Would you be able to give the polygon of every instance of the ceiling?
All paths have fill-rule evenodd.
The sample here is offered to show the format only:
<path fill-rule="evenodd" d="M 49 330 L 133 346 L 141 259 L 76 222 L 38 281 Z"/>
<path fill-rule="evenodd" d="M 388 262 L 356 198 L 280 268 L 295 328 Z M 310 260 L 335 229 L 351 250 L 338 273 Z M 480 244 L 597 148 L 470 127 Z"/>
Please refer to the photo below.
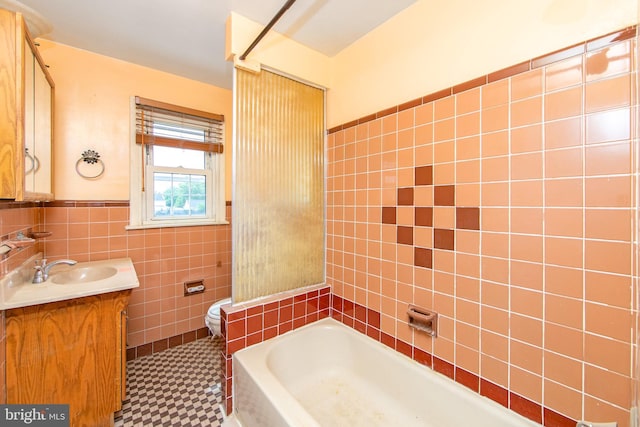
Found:
<path fill-rule="evenodd" d="M 230 89 L 232 85 L 232 64 L 224 60 L 225 46 L 225 21 L 232 10 L 265 26 L 287 1 L 283 0 L 24 0 L 19 0 L 23 5 L 34 10 L 50 25 L 50 31 L 41 37 L 60 43 Z M 417 0 L 297 0 L 275 26 L 274 30 L 330 57 L 334 55 Z M 18 0 L 0 0 L 0 8 L 18 4 Z"/>

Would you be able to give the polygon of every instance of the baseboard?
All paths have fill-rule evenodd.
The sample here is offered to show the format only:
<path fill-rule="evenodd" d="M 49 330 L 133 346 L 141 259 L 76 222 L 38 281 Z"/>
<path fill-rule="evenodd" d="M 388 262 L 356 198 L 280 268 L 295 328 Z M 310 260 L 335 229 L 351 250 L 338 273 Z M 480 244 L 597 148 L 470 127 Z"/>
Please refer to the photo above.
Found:
<path fill-rule="evenodd" d="M 194 341 L 198 339 L 204 338 L 210 335 L 208 328 L 204 327 L 198 329 L 180 334 L 153 342 L 134 347 L 127 347 L 127 361 L 163 351 L 169 348 L 171 348 Z"/>

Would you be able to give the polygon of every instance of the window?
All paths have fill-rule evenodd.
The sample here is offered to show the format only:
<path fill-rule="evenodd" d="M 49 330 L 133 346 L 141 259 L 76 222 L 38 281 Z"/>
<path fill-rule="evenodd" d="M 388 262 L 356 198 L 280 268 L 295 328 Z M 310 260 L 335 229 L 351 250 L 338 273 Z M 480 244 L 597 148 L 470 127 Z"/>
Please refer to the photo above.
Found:
<path fill-rule="evenodd" d="M 224 116 L 172 105 L 135 96 L 132 100 L 132 131 L 131 158 L 131 209 L 130 228 L 137 228 L 225 223 L 224 178 Z"/>

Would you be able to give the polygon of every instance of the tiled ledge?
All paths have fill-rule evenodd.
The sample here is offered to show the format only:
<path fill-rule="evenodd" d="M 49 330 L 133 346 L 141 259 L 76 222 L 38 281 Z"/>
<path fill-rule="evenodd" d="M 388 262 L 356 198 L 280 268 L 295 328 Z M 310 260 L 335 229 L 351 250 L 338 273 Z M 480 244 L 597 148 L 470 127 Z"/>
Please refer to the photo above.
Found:
<path fill-rule="evenodd" d="M 326 132 L 329 134 L 384 117 L 407 109 L 412 108 L 449 96 L 522 73 L 542 67 L 561 60 L 597 50 L 610 44 L 630 39 L 636 36 L 637 26 L 632 26 L 621 30 L 596 38 L 538 57 L 520 63 L 465 82 L 415 99 L 331 128 Z"/>
<path fill-rule="evenodd" d="M 329 316 L 330 288 L 326 285 L 319 285 L 279 294 L 277 298 L 273 297 L 229 306 L 224 306 L 221 310 L 221 322 L 222 334 L 226 342 L 224 350 L 228 356 L 243 348 L 282 334 L 320 319 Z"/>
<path fill-rule="evenodd" d="M 330 316 L 330 286 L 323 284 L 276 294 L 269 297 L 234 305 L 221 306 L 221 332 L 224 340 L 224 344 L 220 356 L 223 373 L 222 390 L 224 403 L 223 407 L 227 414 L 231 414 L 233 406 L 233 379 L 232 356 L 234 352 L 246 347 L 263 341 L 326 317 Z"/>

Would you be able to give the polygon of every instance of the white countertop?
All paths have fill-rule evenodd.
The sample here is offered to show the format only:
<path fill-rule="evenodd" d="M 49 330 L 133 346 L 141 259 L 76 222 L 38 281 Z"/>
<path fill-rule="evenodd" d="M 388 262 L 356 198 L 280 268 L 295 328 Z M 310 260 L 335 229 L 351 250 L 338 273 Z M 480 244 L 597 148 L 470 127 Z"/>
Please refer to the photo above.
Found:
<path fill-rule="evenodd" d="M 33 266 L 35 260 L 42 255 L 36 255 L 28 260 L 19 268 L 11 272 L 0 280 L 0 310 L 4 310 L 78 298 L 111 292 L 131 289 L 139 287 L 139 281 L 132 262 L 130 258 L 122 258 L 99 261 L 81 262 L 73 266 L 65 265 L 58 265 L 53 267 L 50 272 L 49 279 L 42 283 L 38 284 L 31 283 L 34 272 Z M 82 283 L 64 284 L 56 284 L 51 279 L 57 274 L 72 269 L 93 266 L 110 266 L 116 269 L 117 273 L 109 278 Z"/>

